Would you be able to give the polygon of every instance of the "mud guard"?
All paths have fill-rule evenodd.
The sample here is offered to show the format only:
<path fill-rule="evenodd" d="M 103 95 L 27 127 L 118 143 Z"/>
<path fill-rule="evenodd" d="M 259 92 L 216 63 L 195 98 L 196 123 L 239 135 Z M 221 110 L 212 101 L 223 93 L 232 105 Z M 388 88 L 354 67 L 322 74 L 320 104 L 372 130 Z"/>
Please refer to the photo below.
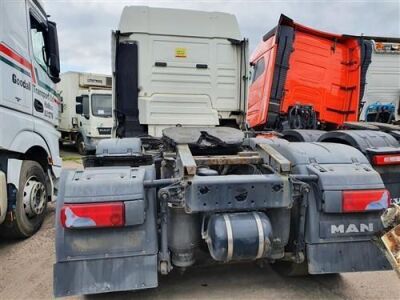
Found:
<path fill-rule="evenodd" d="M 155 171 L 153 166 L 144 166 L 139 168 L 121 167 L 89 168 L 83 171 L 63 171 L 60 182 L 60 187 L 56 210 L 56 263 L 54 267 L 54 293 L 56 297 L 62 296 L 103 293 L 107 292 L 143 289 L 157 287 L 158 283 L 158 243 L 156 227 L 156 201 L 155 189 L 144 189 L 142 181 L 155 179 Z M 125 226 L 116 229 L 111 227 L 105 228 L 68 229 L 63 227 L 60 221 L 61 215 L 60 211 L 64 204 L 97 203 L 105 201 L 123 201 L 125 212 Z"/>
<path fill-rule="evenodd" d="M 289 141 L 294 142 L 316 142 L 322 135 L 326 133 L 326 131 L 320 130 L 296 129 L 298 130 L 295 129 L 291 130 L 286 130 L 282 132 L 283 138 Z"/>
<path fill-rule="evenodd" d="M 318 176 L 318 181 L 310 185 L 310 192 L 307 198 L 306 204 L 305 224 L 303 229 L 304 235 L 297 236 L 297 243 L 302 245 L 308 264 L 308 270 L 310 274 L 340 273 L 345 272 L 383 270 L 392 269 L 385 257 L 372 241 L 374 234 L 383 229 L 380 219 L 381 210 L 358 213 L 343 213 L 342 202 L 342 191 L 349 190 L 365 190 L 384 189 L 384 185 L 380 176 L 372 167 L 366 157 L 358 150 L 348 145 L 329 143 L 279 143 L 270 141 L 268 144 L 292 162 L 292 174 L 313 175 Z"/>
<path fill-rule="evenodd" d="M 400 147 L 400 143 L 391 135 L 387 133 L 381 131 L 367 130 L 339 130 L 327 132 L 319 137 L 318 142 L 334 142 L 351 145 L 359 150 L 365 154 L 369 148 L 388 147 Z"/>
<path fill-rule="evenodd" d="M 319 139 L 320 142 L 331 142 L 347 144 L 356 148 L 366 155 L 372 165 L 375 154 L 376 155 L 395 154 L 400 154 L 400 144 L 393 135 L 385 132 L 372 130 L 340 130 L 324 133 Z M 390 165 L 382 166 L 374 165 L 374 169 L 379 173 L 386 187 L 390 191 L 392 198 L 392 202 L 396 203 L 400 203 L 400 165 Z"/>

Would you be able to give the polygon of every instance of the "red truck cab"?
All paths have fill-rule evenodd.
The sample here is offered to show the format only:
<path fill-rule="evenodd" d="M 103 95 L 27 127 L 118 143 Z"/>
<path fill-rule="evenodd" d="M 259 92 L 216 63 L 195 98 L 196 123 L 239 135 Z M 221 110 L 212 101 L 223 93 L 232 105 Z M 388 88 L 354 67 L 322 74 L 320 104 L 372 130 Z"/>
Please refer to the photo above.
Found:
<path fill-rule="evenodd" d="M 247 114 L 247 124 L 253 128 L 301 128 L 308 129 L 320 127 L 325 128 L 338 128 L 345 122 L 358 120 L 359 111 L 365 73 L 370 61 L 370 56 L 362 38 L 352 36 L 332 34 L 316 30 L 296 23 L 288 17 L 281 15 L 278 25 L 264 36 L 262 41 L 251 56 L 250 62 L 253 67 L 253 75 L 249 90 Z"/>

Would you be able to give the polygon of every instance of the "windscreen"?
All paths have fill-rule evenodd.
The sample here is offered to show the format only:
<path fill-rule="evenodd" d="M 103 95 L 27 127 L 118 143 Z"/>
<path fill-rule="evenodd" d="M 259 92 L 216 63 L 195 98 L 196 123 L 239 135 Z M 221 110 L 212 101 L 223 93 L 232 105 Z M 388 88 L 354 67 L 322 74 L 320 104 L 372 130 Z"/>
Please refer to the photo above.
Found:
<path fill-rule="evenodd" d="M 112 98 L 111 94 L 93 94 L 92 97 L 91 101 L 92 109 L 92 113 L 94 116 L 103 117 L 111 117 L 112 115 Z"/>

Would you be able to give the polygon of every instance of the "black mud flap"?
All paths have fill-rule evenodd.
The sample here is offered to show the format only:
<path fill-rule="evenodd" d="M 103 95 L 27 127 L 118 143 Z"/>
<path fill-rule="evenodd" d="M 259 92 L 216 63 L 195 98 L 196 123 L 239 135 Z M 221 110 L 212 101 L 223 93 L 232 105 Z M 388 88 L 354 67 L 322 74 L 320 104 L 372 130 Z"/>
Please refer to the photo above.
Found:
<path fill-rule="evenodd" d="M 376 245 L 371 241 L 351 241 L 347 242 L 328 243 L 314 244 L 307 245 L 308 269 L 310 274 L 342 273 L 347 272 L 375 271 L 378 270 L 391 270 L 392 268 L 384 255 Z"/>
<path fill-rule="evenodd" d="M 103 259 L 81 260 L 58 263 L 54 265 L 54 294 L 56 297 L 73 295 L 81 295 L 132 290 L 154 288 L 158 286 L 157 271 L 157 255 L 151 255 L 147 256 L 123 257 L 108 259 Z"/>

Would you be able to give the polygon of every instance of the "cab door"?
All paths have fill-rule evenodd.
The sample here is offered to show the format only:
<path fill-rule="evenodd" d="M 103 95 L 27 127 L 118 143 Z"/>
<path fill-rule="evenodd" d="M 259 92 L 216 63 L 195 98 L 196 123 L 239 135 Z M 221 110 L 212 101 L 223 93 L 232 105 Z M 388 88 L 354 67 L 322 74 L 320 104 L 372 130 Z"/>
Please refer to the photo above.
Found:
<path fill-rule="evenodd" d="M 89 95 L 81 95 L 82 101 L 81 106 L 82 104 L 82 114 L 78 115 L 78 119 L 79 129 L 81 133 L 85 136 L 88 136 L 90 131 L 91 119 L 90 100 Z"/>
<path fill-rule="evenodd" d="M 45 37 L 47 30 L 47 20 L 39 11 L 33 3 L 29 2 L 30 4 L 28 8 L 28 17 L 30 48 L 32 60 L 33 74 L 35 78 L 32 91 L 33 103 L 32 111 L 33 115 L 51 123 L 54 125 L 58 125 L 58 106 L 60 103 L 56 92 L 54 89 L 54 84 L 51 80 L 48 74 L 48 68 L 47 63 Z"/>
<path fill-rule="evenodd" d="M 263 75 L 265 68 L 265 60 L 262 55 L 254 64 L 252 76 L 252 81 L 249 90 L 249 97 L 247 115 L 247 120 L 251 128 L 252 127 L 257 126 L 262 118 L 261 114 L 262 112 L 262 103 L 264 87 L 265 81 Z"/>
<path fill-rule="evenodd" d="M 274 72 L 274 65 L 276 53 L 275 37 L 273 36 L 260 46 L 262 53 L 259 57 L 253 60 L 253 69 L 252 80 L 249 89 L 248 104 L 246 118 L 248 125 L 251 127 L 261 126 L 266 124 L 268 112 L 271 89 Z"/>

